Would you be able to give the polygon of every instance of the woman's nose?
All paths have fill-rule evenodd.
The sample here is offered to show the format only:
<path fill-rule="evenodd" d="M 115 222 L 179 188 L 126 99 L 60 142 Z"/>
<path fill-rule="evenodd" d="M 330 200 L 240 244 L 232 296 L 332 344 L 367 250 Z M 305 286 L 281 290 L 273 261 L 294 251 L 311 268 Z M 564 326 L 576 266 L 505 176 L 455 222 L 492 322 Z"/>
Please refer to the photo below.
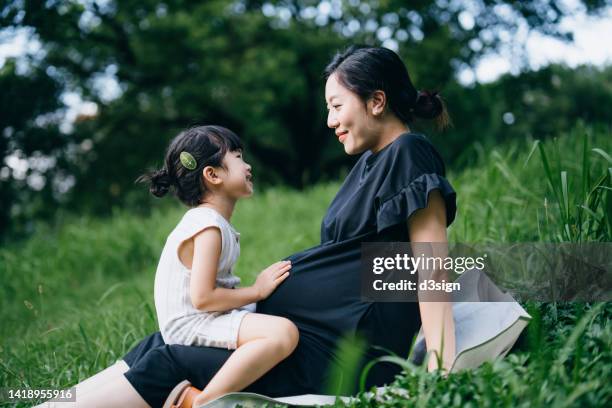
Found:
<path fill-rule="evenodd" d="M 328 127 L 331 128 L 335 128 L 339 126 L 339 124 L 335 114 L 331 109 L 328 113 L 327 124 Z"/>

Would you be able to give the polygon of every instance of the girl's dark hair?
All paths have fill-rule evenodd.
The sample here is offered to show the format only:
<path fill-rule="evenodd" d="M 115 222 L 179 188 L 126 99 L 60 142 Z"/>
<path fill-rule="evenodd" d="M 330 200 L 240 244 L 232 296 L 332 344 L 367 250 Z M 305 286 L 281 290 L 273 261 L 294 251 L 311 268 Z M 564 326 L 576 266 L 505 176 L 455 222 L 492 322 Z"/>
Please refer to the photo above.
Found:
<path fill-rule="evenodd" d="M 450 119 L 443 100 L 437 91 L 418 91 L 412 83 L 405 65 L 396 53 L 386 48 L 354 45 L 343 51 L 337 53 L 325 69 L 324 74 L 326 81 L 333 73 L 344 87 L 356 94 L 365 102 L 372 96 L 374 92 L 379 90 L 385 93 L 389 109 L 402 121 L 407 124 L 412 123 L 415 118 L 433 119 L 440 130 L 447 128 L 450 124 Z"/>
<path fill-rule="evenodd" d="M 162 197 L 172 188 L 181 202 L 191 207 L 199 205 L 207 192 L 203 177 L 203 170 L 206 166 L 223 167 L 223 159 L 226 153 L 243 149 L 242 143 L 236 134 L 229 129 L 219 126 L 197 126 L 188 129 L 177 135 L 170 143 L 165 155 L 164 166 L 160 169 L 141 176 L 135 181 L 149 183 L 149 191 L 157 197 Z M 196 160 L 196 168 L 191 170 L 183 165 L 180 159 L 181 152 L 187 152 Z"/>

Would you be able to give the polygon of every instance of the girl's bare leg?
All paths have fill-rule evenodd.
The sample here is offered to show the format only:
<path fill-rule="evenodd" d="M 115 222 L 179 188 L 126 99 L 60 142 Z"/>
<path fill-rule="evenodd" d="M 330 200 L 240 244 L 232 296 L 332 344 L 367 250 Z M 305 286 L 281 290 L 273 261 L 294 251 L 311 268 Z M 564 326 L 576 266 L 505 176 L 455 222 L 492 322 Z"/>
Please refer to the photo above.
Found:
<path fill-rule="evenodd" d="M 124 361 L 120 361 L 76 385 L 76 402 L 46 402 L 36 407 L 45 408 L 73 408 L 98 407 L 102 408 L 123 407 L 148 408 L 149 406 L 136 391 L 122 374 L 129 368 Z"/>
<path fill-rule="evenodd" d="M 193 406 L 196 407 L 212 400 L 224 394 L 244 389 L 285 358 L 291 354 L 297 345 L 299 337 L 298 330 L 292 322 L 284 318 L 254 313 L 246 314 L 241 323 L 238 339 L 238 347 L 195 400 Z"/>

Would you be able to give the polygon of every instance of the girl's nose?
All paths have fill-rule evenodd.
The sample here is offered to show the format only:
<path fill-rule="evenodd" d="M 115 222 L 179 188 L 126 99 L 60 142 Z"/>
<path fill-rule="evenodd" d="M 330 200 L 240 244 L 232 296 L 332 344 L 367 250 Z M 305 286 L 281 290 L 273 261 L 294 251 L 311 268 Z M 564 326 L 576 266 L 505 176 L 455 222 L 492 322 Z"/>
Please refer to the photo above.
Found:
<path fill-rule="evenodd" d="M 331 128 L 335 128 L 339 126 L 339 124 L 335 114 L 331 109 L 328 113 L 327 124 L 328 127 Z"/>

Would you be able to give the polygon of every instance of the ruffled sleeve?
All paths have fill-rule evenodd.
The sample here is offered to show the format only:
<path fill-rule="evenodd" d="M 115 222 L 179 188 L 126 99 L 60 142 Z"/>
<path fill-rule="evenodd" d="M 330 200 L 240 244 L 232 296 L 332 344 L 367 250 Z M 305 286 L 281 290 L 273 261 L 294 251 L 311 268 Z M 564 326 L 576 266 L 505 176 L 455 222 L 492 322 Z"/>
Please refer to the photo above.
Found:
<path fill-rule="evenodd" d="M 396 224 L 405 222 L 416 210 L 427 207 L 428 200 L 430 192 L 436 189 L 440 191 L 445 202 L 446 212 L 447 226 L 453 222 L 456 212 L 456 194 L 448 181 L 443 177 L 434 173 L 423 174 L 413 181 L 407 186 L 403 188 L 395 195 L 381 203 L 377 211 L 377 226 L 378 232 Z"/>
<path fill-rule="evenodd" d="M 379 232 L 387 228 L 406 221 L 417 210 L 427 207 L 430 191 L 439 190 L 445 202 L 447 226 L 453 222 L 456 212 L 456 192 L 445 177 L 445 168 L 440 156 L 428 140 L 423 136 L 417 137 L 405 137 L 395 148 L 390 166 L 387 170 L 386 179 L 377 193 L 375 204 L 377 231 Z"/>

